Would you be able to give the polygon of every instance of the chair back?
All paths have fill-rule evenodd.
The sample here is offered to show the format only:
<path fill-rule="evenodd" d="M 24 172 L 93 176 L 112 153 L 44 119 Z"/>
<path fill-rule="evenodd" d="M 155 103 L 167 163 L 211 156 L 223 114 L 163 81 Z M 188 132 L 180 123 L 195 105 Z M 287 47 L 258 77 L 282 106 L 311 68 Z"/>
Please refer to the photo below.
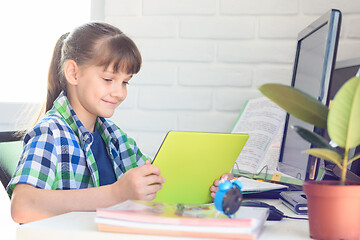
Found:
<path fill-rule="evenodd" d="M 6 188 L 14 173 L 20 157 L 22 151 L 23 145 L 22 136 L 15 131 L 7 131 L 5 132 L 0 132 L 0 180 L 4 187 Z"/>

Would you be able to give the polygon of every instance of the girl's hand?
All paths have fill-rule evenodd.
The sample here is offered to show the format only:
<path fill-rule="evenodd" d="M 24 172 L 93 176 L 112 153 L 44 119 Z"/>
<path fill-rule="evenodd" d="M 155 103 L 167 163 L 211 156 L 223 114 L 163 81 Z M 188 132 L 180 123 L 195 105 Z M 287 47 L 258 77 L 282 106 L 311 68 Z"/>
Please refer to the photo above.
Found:
<path fill-rule="evenodd" d="M 214 198 L 216 193 L 218 190 L 218 186 L 221 179 L 225 179 L 229 180 L 233 179 L 234 175 L 231 173 L 226 173 L 228 174 L 223 174 L 220 179 L 216 179 L 213 184 L 210 188 L 211 193 L 211 197 Z"/>
<path fill-rule="evenodd" d="M 153 200 L 156 196 L 156 192 L 162 188 L 162 184 L 166 181 L 164 178 L 160 176 L 160 172 L 159 168 L 151 164 L 148 159 L 143 166 L 134 168 L 127 171 L 118 181 L 113 184 L 114 190 L 114 194 L 118 201 L 135 200 Z"/>

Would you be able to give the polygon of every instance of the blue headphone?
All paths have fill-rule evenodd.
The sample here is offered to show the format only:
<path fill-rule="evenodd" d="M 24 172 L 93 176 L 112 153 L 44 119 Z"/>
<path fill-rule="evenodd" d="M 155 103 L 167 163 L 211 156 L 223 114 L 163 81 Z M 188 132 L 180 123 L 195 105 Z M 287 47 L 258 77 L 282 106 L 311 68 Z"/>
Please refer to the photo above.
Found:
<path fill-rule="evenodd" d="M 241 191 L 242 187 L 242 183 L 237 179 L 233 180 L 235 181 L 230 182 L 229 180 L 224 180 L 226 181 L 221 180 L 218 186 L 218 190 L 215 195 L 214 202 L 216 209 L 229 217 L 235 213 L 240 207 L 242 200 L 242 195 Z"/>

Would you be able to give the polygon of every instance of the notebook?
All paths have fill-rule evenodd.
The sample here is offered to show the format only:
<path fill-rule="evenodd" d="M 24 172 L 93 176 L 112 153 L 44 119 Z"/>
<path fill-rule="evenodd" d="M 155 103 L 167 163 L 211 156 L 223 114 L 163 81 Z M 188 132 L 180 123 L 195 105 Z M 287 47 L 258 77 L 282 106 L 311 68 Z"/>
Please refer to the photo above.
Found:
<path fill-rule="evenodd" d="M 166 136 L 155 157 L 153 164 L 159 167 L 161 174 L 166 180 L 162 189 L 158 191 L 154 201 L 158 201 L 174 203 L 199 204 L 208 203 L 212 202 L 209 189 L 215 179 L 219 179 L 222 174 L 230 172 L 234 164 L 250 135 L 244 134 L 218 133 L 198 132 L 192 132 L 170 131 Z"/>

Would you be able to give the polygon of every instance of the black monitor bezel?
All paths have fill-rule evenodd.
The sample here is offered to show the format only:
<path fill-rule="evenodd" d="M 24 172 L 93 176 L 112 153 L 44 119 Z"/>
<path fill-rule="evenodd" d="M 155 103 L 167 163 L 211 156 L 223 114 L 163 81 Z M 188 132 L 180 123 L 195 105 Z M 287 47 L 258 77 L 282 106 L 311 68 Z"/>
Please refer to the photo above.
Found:
<path fill-rule="evenodd" d="M 341 22 L 341 13 L 338 9 L 333 9 L 328 12 L 320 17 L 303 30 L 298 34 L 297 43 L 297 47 L 295 57 L 291 86 L 294 86 L 296 77 L 298 61 L 301 47 L 301 42 L 307 37 L 325 25 L 328 25 L 328 33 L 326 51 L 327 52 L 326 57 L 327 59 L 323 62 L 327 62 L 326 67 L 324 64 L 325 73 L 323 70 L 322 83 L 322 87 L 325 91 L 322 92 L 323 96 L 323 103 L 327 105 L 329 104 L 329 97 L 328 90 L 331 83 L 331 77 L 334 71 L 340 32 Z M 320 163 L 320 159 L 316 158 L 312 156 L 309 156 L 304 180 L 313 180 L 317 178 Z M 283 138 L 280 150 L 279 165 L 279 171 L 285 173 L 281 165 L 282 164 L 286 167 L 294 167 L 284 163 L 283 158 L 286 140 L 288 126 L 289 120 L 289 114 L 287 114 L 286 117 L 284 129 Z M 324 132 L 320 129 L 314 127 L 314 131 L 315 131 L 321 134 Z M 335 39 L 335 41 L 330 41 L 331 39 Z"/>

